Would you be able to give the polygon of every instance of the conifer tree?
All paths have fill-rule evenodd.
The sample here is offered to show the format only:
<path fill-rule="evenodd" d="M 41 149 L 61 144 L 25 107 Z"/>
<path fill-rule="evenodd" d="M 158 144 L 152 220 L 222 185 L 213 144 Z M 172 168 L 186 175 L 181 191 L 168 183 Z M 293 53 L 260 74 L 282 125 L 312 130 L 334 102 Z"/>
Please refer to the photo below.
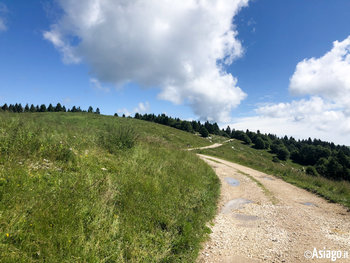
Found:
<path fill-rule="evenodd" d="M 47 105 L 43 104 L 40 106 L 40 110 L 38 111 L 42 112 L 46 112 L 47 110 L 46 106 Z"/>
<path fill-rule="evenodd" d="M 31 103 L 30 110 L 29 111 L 33 113 L 34 111 L 35 113 L 36 109 L 34 105 L 32 104 Z"/>
<path fill-rule="evenodd" d="M 58 102 L 55 108 L 56 113 L 57 112 L 61 112 L 63 110 L 61 104 L 59 103 Z"/>
<path fill-rule="evenodd" d="M 48 112 L 54 112 L 54 108 L 51 103 L 50 103 L 47 109 Z"/>

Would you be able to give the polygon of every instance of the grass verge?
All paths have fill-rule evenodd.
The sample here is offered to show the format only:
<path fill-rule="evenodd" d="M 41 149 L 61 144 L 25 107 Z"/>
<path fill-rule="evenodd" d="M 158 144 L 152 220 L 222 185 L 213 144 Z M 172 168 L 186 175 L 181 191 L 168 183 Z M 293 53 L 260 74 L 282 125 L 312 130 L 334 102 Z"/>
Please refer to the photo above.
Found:
<path fill-rule="evenodd" d="M 339 203 L 350 209 L 350 183 L 345 181 L 334 181 L 321 177 L 312 176 L 305 174 L 303 167 L 290 161 L 276 163 L 272 161 L 272 155 L 265 150 L 257 150 L 246 145 L 237 140 L 226 143 L 220 147 L 195 151 L 198 153 L 214 156 L 225 160 L 234 162 L 257 170 L 269 174 L 277 176 L 290 183 L 314 193 L 332 202 Z"/>

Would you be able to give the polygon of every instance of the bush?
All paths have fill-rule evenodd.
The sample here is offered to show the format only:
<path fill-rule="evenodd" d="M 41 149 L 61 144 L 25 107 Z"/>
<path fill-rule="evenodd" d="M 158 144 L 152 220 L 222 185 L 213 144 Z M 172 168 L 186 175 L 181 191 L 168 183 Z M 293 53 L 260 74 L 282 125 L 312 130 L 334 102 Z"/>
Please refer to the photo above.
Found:
<path fill-rule="evenodd" d="M 277 151 L 277 157 L 281 160 L 286 161 L 289 157 L 290 153 L 289 152 L 286 148 L 287 147 L 281 146 L 280 146 Z"/>
<path fill-rule="evenodd" d="M 113 154 L 119 151 L 120 150 L 133 148 L 137 140 L 138 136 L 133 128 L 129 127 L 130 126 L 123 127 L 119 127 L 109 126 L 108 128 L 107 126 L 107 131 L 101 134 L 100 137 L 100 145 L 111 153 Z"/>
<path fill-rule="evenodd" d="M 279 163 L 280 160 L 279 160 L 277 156 L 274 156 L 272 160 L 273 162 L 278 163 Z"/>
<path fill-rule="evenodd" d="M 209 133 L 207 129 L 203 126 L 202 126 L 199 131 L 199 132 L 201 135 L 201 136 L 205 138 L 209 136 Z"/>
<path fill-rule="evenodd" d="M 308 166 L 306 169 L 306 173 L 309 175 L 313 176 L 317 176 L 319 175 L 316 169 L 314 169 L 316 168 L 312 166 Z"/>
<path fill-rule="evenodd" d="M 259 149 L 265 149 L 265 143 L 263 139 L 259 137 L 258 137 L 255 142 L 254 148 Z"/>

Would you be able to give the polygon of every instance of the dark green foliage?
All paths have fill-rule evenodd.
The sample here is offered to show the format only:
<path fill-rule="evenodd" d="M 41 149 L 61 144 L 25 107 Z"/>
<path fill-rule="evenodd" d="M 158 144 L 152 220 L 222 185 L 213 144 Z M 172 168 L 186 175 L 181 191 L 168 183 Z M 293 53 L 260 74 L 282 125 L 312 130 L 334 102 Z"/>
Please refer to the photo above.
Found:
<path fill-rule="evenodd" d="M 278 148 L 277 153 L 277 157 L 281 160 L 286 161 L 289 157 L 290 154 L 288 150 L 285 146 L 282 146 Z"/>
<path fill-rule="evenodd" d="M 27 103 L 24 109 L 23 108 L 21 104 L 16 103 L 15 105 L 11 104 L 9 106 L 5 103 L 0 109 L 4 111 L 11 112 L 21 113 L 24 112 L 32 112 L 30 113 L 37 112 L 67 112 L 66 106 L 62 106 L 59 102 L 54 108 L 51 102 L 47 108 L 45 104 L 33 106 L 35 105 L 31 104 L 30 108 L 28 104 Z M 86 112 L 79 107 L 73 106 L 72 109 L 68 109 L 68 112 Z M 91 106 L 90 106 L 88 110 L 88 112 L 93 112 L 93 110 Z"/>
<path fill-rule="evenodd" d="M 55 108 L 55 112 L 59 112 L 63 111 L 62 105 L 59 103 L 58 102 Z"/>
<path fill-rule="evenodd" d="M 313 176 L 317 176 L 319 175 L 317 171 L 314 166 L 308 166 L 306 169 L 306 173 L 309 175 Z"/>
<path fill-rule="evenodd" d="M 147 114 L 141 115 L 143 114 L 136 113 L 134 118 L 146 121 L 153 122 L 168 126 L 188 132 L 199 132 L 200 134 L 201 127 L 205 127 L 209 134 L 219 135 L 224 136 L 230 136 L 220 130 L 218 124 L 216 123 L 211 123 L 207 121 L 203 124 L 202 125 L 200 121 L 194 121 L 188 122 L 190 121 L 181 120 L 178 118 L 174 118 L 167 116 L 164 114 L 159 115 L 151 114 Z"/>
<path fill-rule="evenodd" d="M 339 176 L 340 175 L 343 173 L 343 166 L 338 162 L 336 158 L 332 157 L 331 157 L 328 162 L 327 167 L 327 175 L 332 178 L 335 179 L 340 179 Z"/>
<path fill-rule="evenodd" d="M 253 143 L 252 142 L 250 138 L 247 134 L 242 131 L 237 131 L 239 130 L 232 132 L 232 138 L 234 138 L 242 141 L 249 145 L 249 144 Z"/>
<path fill-rule="evenodd" d="M 95 113 L 98 114 L 100 114 L 100 109 L 98 108 L 97 107 Z"/>
<path fill-rule="evenodd" d="M 27 103 L 24 109 L 24 112 L 30 112 L 30 109 L 28 104 Z"/>
<path fill-rule="evenodd" d="M 187 132 L 193 132 L 193 129 L 191 123 L 187 121 L 182 121 L 181 126 L 181 128 L 180 129 Z"/>
<path fill-rule="evenodd" d="M 36 112 L 36 109 L 34 105 L 32 103 L 30 107 L 30 112 L 33 112 L 31 113 Z"/>
<path fill-rule="evenodd" d="M 54 112 L 54 108 L 51 103 L 50 103 L 47 109 L 48 112 Z"/>
<path fill-rule="evenodd" d="M 280 161 L 277 156 L 273 156 L 273 157 L 272 161 L 276 163 L 279 163 Z"/>
<path fill-rule="evenodd" d="M 254 148 L 259 149 L 265 149 L 265 144 L 264 140 L 260 137 L 258 137 L 255 141 L 255 143 Z"/>
<path fill-rule="evenodd" d="M 39 111 L 42 112 L 46 112 L 47 110 L 46 106 L 44 105 L 46 104 L 42 104 L 40 107 Z"/>
<path fill-rule="evenodd" d="M 88 111 L 88 113 L 93 113 L 93 107 L 91 106 L 89 106 Z"/>
<path fill-rule="evenodd" d="M 209 132 L 208 131 L 204 126 L 202 126 L 199 131 L 200 135 L 205 138 L 209 136 Z"/>

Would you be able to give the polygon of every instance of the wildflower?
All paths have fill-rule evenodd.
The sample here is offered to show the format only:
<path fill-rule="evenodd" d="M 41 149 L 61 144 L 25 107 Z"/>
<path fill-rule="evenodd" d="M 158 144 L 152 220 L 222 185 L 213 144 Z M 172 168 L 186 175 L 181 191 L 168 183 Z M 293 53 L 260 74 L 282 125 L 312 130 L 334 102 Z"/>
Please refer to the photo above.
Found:
<path fill-rule="evenodd" d="M 6 237 L 9 237 L 9 233 L 6 233 Z"/>

